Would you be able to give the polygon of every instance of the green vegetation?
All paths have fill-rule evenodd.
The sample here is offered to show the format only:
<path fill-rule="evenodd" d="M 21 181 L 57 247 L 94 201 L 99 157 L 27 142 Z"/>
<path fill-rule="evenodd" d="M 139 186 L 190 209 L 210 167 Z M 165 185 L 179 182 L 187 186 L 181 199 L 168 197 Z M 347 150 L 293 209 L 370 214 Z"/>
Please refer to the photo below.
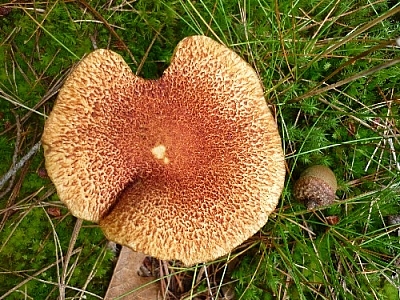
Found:
<path fill-rule="evenodd" d="M 250 240 L 233 255 L 237 264 L 233 271 L 225 275 L 225 282 L 232 282 L 238 299 L 400 299 L 400 254 L 399 225 L 388 226 L 387 216 L 400 213 L 399 175 L 400 167 L 399 157 L 400 47 L 395 40 L 400 34 L 400 2 L 384 0 L 274 0 L 213 0 L 189 1 L 159 0 L 137 1 L 114 0 L 72 1 L 17 1 L 0 4 L 0 180 L 40 139 L 45 117 L 51 109 L 57 92 L 69 69 L 85 54 L 97 47 L 111 49 L 120 53 L 136 73 L 147 78 L 158 78 L 167 66 L 175 46 L 185 35 L 204 34 L 226 44 L 248 61 L 257 71 L 264 84 L 266 98 L 280 126 L 288 172 L 287 180 L 280 205 L 262 231 Z M 43 154 L 39 151 L 0 189 L 0 299 L 56 299 L 65 284 L 65 298 L 101 299 L 104 295 L 112 272 L 114 256 L 100 230 L 94 224 L 84 223 L 78 234 L 74 249 L 67 255 L 69 247 L 73 245 L 75 220 L 60 202 L 50 181 L 43 173 Z M 310 164 L 323 164 L 331 167 L 339 181 L 338 201 L 326 208 L 311 212 L 293 199 L 291 187 L 301 171 Z M 204 282 L 186 295 L 194 295 L 210 286 Z M 66 255 L 70 258 L 65 274 L 63 259 Z M 337 224 L 329 224 L 332 216 L 339 218 Z"/>

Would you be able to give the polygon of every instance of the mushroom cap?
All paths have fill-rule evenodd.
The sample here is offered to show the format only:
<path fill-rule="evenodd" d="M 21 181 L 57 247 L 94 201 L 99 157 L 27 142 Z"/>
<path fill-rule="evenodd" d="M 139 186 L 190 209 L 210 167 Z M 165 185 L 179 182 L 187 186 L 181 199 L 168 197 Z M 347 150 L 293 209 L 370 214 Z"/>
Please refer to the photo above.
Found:
<path fill-rule="evenodd" d="M 276 207 L 283 187 L 285 174 L 284 158 L 277 126 L 264 98 L 262 86 L 256 73 L 243 59 L 226 47 L 204 36 L 193 36 L 184 39 L 176 47 L 170 65 L 159 80 L 146 80 L 135 76 L 120 55 L 108 50 L 96 50 L 83 59 L 69 76 L 59 94 L 55 105 L 46 123 L 42 139 L 48 173 L 55 185 L 60 198 L 76 217 L 98 222 L 108 238 L 133 249 L 161 259 L 177 259 L 188 265 L 215 259 L 226 254 L 254 234 L 266 223 L 268 216 Z"/>

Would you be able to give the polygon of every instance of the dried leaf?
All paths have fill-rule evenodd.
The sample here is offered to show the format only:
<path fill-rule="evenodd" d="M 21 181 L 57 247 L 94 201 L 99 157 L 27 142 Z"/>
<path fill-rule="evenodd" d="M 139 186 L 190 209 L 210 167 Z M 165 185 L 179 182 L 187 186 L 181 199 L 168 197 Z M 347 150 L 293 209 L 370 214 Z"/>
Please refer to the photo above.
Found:
<path fill-rule="evenodd" d="M 133 251 L 127 247 L 123 246 L 120 253 L 118 261 L 113 274 L 108 290 L 104 299 L 112 299 L 135 300 L 156 300 L 161 299 L 160 293 L 159 282 L 152 283 L 146 286 L 150 282 L 155 280 L 155 277 L 142 277 L 137 274 L 141 268 L 146 257 L 144 254 Z M 144 285 L 146 285 L 144 288 L 139 288 Z M 130 293 L 131 290 L 135 292 Z"/>

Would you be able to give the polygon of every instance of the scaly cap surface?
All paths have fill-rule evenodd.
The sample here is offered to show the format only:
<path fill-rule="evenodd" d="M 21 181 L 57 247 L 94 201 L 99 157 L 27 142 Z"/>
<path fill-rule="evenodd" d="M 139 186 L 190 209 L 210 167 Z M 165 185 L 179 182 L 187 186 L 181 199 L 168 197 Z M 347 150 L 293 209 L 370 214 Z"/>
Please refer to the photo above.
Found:
<path fill-rule="evenodd" d="M 144 80 L 134 75 L 119 55 L 107 50 L 96 50 L 84 59 L 71 74 L 60 92 L 54 109 L 46 123 L 43 139 L 47 169 L 60 197 L 75 216 L 99 223 L 108 238 L 138 251 L 163 259 L 177 259 L 188 265 L 211 260 L 224 255 L 254 234 L 266 223 L 269 214 L 275 209 L 283 187 L 285 172 L 281 142 L 275 122 L 265 101 L 261 84 L 255 71 L 233 51 L 205 36 L 192 36 L 181 41 L 176 48 L 170 65 L 159 80 Z"/>

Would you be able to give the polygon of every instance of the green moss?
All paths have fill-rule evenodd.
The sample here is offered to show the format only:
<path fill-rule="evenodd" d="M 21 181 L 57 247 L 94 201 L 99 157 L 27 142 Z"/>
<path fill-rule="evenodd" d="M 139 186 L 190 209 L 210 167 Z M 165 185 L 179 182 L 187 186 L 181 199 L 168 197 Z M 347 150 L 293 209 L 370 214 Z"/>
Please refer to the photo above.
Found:
<path fill-rule="evenodd" d="M 67 253 L 69 243 L 75 219 L 69 216 L 61 222 L 56 219 L 49 217 L 43 207 L 37 207 L 25 212 L 18 212 L 10 218 L 8 224 L 0 234 L 0 239 L 6 241 L 2 246 L 0 254 L 0 263 L 2 267 L 2 272 L 8 272 L 2 275 L 2 284 L 0 288 L 0 294 L 4 294 L 12 288 L 16 282 L 21 282 L 43 269 L 49 267 L 46 271 L 41 272 L 18 289 L 35 298 L 57 297 L 58 290 L 53 290 L 54 285 L 57 285 L 57 279 L 60 275 L 55 264 L 61 265 L 60 258 Z M 93 268 L 98 268 L 99 272 L 95 281 L 88 286 L 87 291 L 96 293 L 104 288 L 111 270 L 110 259 L 114 256 L 105 249 L 104 237 L 98 228 L 83 228 L 80 234 L 75 247 L 82 250 L 71 257 L 70 265 L 77 264 L 67 285 L 77 287 L 83 287 Z M 76 291 L 67 289 L 67 295 L 74 295 Z M 19 291 L 11 294 L 18 298 Z M 53 284 L 44 284 L 41 280 Z M 86 236 L 92 237 L 89 241 Z"/>
<path fill-rule="evenodd" d="M 88 7 L 77 2 L 51 1 L 34 3 L 14 9 L 0 21 L 0 151 L 0 176 L 10 169 L 16 141 L 16 113 L 21 121 L 21 144 L 18 148 L 18 160 L 40 139 L 44 118 L 39 114 L 49 114 L 55 97 L 43 98 L 79 59 L 94 49 L 93 40 L 99 48 L 109 48 L 122 54 L 133 70 L 146 78 L 158 78 L 168 65 L 175 45 L 186 35 L 204 34 L 223 41 L 256 69 L 264 85 L 266 98 L 276 115 L 286 152 L 287 168 L 291 170 L 277 213 L 261 231 L 262 239 L 255 241 L 253 247 L 240 257 L 239 265 L 232 275 L 237 281 L 236 292 L 243 299 L 275 299 L 284 296 L 291 299 L 369 299 L 373 297 L 384 299 L 398 299 L 396 288 L 388 279 L 396 269 L 392 261 L 400 251 L 397 238 L 385 230 L 385 216 L 399 212 L 397 153 L 399 149 L 398 136 L 400 70 L 398 64 L 325 91 L 317 91 L 385 63 L 398 56 L 393 46 L 386 46 L 366 54 L 367 50 L 400 35 L 400 29 L 394 17 L 379 22 L 356 36 L 354 32 L 396 7 L 391 1 L 355 1 L 311 0 L 190 1 L 157 0 L 145 1 L 88 1 Z M 37 171 L 44 166 L 42 151 L 38 152 L 29 162 L 26 169 L 18 172 L 12 189 L 0 202 L 3 228 L 0 232 L 0 294 L 6 293 L 25 280 L 28 280 L 6 299 L 21 299 L 25 293 L 35 299 L 57 298 L 60 273 L 54 264 L 68 249 L 75 221 L 63 207 L 59 219 L 48 215 L 46 208 L 61 206 L 49 179 L 39 177 Z M 113 254 L 105 250 L 105 239 L 100 230 L 86 223 L 78 237 L 75 249 L 80 251 L 71 257 L 70 266 L 75 265 L 68 278 L 67 298 L 79 297 L 75 289 L 83 288 L 93 269 L 95 275 L 85 290 L 101 297 L 105 294 L 111 271 Z M 337 176 L 339 184 L 338 198 L 347 203 L 335 203 L 323 211 L 309 212 L 293 199 L 291 191 L 293 182 L 304 168 L 311 164 L 329 165 Z M 339 217 L 339 224 L 327 225 L 325 217 L 333 215 Z M 30 115 L 24 106 L 37 109 Z M 138 68 L 146 54 L 145 62 Z"/>

